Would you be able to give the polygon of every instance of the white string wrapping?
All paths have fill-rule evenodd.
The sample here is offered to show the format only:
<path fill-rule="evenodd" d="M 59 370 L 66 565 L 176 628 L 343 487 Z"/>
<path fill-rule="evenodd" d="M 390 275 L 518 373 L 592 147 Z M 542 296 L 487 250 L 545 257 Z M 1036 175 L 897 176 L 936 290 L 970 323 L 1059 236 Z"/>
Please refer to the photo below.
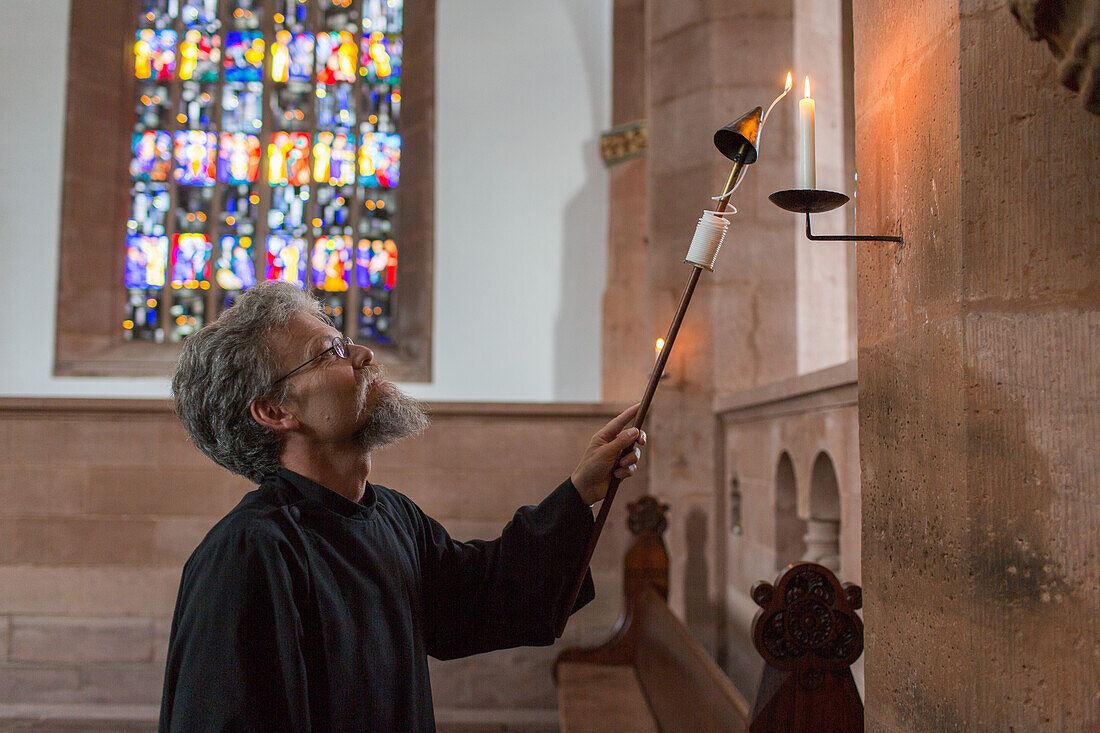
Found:
<path fill-rule="evenodd" d="M 713 271 L 717 256 L 730 222 L 723 215 L 736 213 L 734 209 L 722 212 L 704 211 L 702 216 L 699 220 L 690 246 L 684 261 Z"/>

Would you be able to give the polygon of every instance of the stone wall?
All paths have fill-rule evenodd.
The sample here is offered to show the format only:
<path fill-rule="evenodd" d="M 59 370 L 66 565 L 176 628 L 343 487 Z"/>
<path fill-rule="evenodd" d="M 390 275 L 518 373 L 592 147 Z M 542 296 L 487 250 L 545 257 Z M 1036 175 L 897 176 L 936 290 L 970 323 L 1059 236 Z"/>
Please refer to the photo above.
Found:
<path fill-rule="evenodd" d="M 726 656 L 723 667 L 747 699 L 754 700 L 763 665 L 751 639 L 751 622 L 758 608 L 749 595 L 756 580 L 773 582 L 788 562 L 798 559 L 819 561 L 831 568 L 842 582 L 860 583 L 860 491 L 856 364 L 852 362 L 715 399 L 714 412 L 721 427 L 724 510 L 717 523 L 727 545 L 726 613 L 723 644 Z M 814 549 L 805 542 L 809 521 L 819 521 L 836 538 L 839 555 L 836 562 L 808 556 Z M 833 470 L 834 484 L 815 469 L 827 465 Z M 862 687 L 862 663 L 853 668 L 858 684 Z M 783 463 L 789 466 L 790 476 L 781 477 Z M 781 550 L 793 546 L 793 552 L 785 556 Z"/>
<path fill-rule="evenodd" d="M 657 394 L 650 422 L 650 479 L 654 494 L 671 505 L 667 536 L 672 561 L 670 603 L 704 647 L 717 652 L 724 580 L 724 542 L 717 519 L 720 514 L 717 431 L 712 410 L 713 395 L 755 386 L 796 373 L 795 322 L 795 253 L 789 216 L 767 202 L 767 194 L 788 186 L 793 165 L 793 141 L 781 132 L 791 125 L 791 106 L 779 105 L 764 132 L 767 151 L 748 170 L 732 202 L 738 209 L 713 273 L 703 273 L 667 366 L 668 378 Z M 650 64 L 647 101 L 650 148 L 647 158 L 649 233 L 647 252 L 647 291 L 641 307 L 648 316 L 650 344 L 667 330 L 692 268 L 682 263 L 700 214 L 722 190 L 731 165 L 713 146 L 713 132 L 757 106 L 766 106 L 781 89 L 791 59 L 792 13 L 790 1 L 713 4 L 682 1 L 646 3 L 646 49 Z"/>
<path fill-rule="evenodd" d="M 214 465 L 188 444 L 166 401 L 41 400 L 0 401 L 0 726 L 44 719 L 58 725 L 88 725 L 98 719 L 103 729 L 148 728 L 157 714 L 170 621 L 182 564 L 206 532 L 251 486 Z M 614 405 L 436 404 L 433 427 L 425 435 L 376 454 L 371 479 L 405 492 L 459 538 L 494 537 L 520 504 L 536 503 L 569 474 L 593 432 L 618 411 Z M 506 651 L 430 666 L 438 717 L 453 726 L 510 723 L 536 729 L 554 728 L 556 700 L 549 670 L 555 647 Z M 644 490 L 645 478 L 625 482 L 593 562 L 598 598 L 573 619 L 561 644 L 591 643 L 606 636 L 621 607 L 621 559 L 626 547 L 626 504 Z"/>
<path fill-rule="evenodd" d="M 1041 46 L 1028 41 L 1001 2 L 943 0 L 858 2 L 854 5 L 859 232 L 904 235 L 902 246 L 860 246 L 858 257 L 860 406 L 868 727 L 878 730 L 1082 730 L 1100 724 L 1097 677 L 1100 631 L 1100 369 L 1100 118 L 1084 112 L 1054 76 L 1055 62 Z"/>

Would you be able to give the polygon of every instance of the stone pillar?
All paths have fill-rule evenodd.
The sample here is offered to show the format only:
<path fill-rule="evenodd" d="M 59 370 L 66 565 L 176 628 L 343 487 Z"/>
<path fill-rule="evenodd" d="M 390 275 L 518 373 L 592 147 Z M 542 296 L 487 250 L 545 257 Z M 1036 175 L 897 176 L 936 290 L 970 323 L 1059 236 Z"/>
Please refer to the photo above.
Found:
<path fill-rule="evenodd" d="M 904 234 L 903 246 L 863 246 L 858 250 L 860 437 L 863 503 L 863 579 L 866 634 L 867 726 L 875 730 L 1082 730 L 1100 723 L 1097 690 L 1100 529 L 1100 393 L 1100 119 L 1083 111 L 1055 79 L 1053 58 L 1023 35 L 1002 3 L 977 0 L 857 0 L 854 10 L 859 232 Z"/>
<path fill-rule="evenodd" d="M 785 132 L 792 123 L 790 105 L 780 105 L 767 125 L 759 161 L 750 167 L 732 202 L 738 209 L 713 274 L 704 272 L 668 364 L 669 377 L 658 393 L 647 427 L 652 440 L 647 453 L 651 492 L 670 504 L 668 542 L 672 564 L 670 603 L 706 647 L 716 648 L 724 593 L 725 512 L 713 398 L 716 392 L 729 392 L 795 374 L 794 244 L 790 235 L 790 218 L 766 200 L 791 174 L 793 145 Z M 691 270 L 682 262 L 700 214 L 722 190 L 731 165 L 712 145 L 714 131 L 756 106 L 766 106 L 780 90 L 791 59 L 791 1 L 712 4 L 681 0 L 646 3 L 647 26 L 649 155 L 647 160 L 649 229 L 648 261 L 649 343 L 666 332 Z"/>
<path fill-rule="evenodd" d="M 840 565 L 839 530 L 840 522 L 836 519 L 827 520 L 810 518 L 806 520 L 806 532 L 803 538 L 806 549 L 801 558 L 802 561 L 818 563 L 838 574 Z"/>
<path fill-rule="evenodd" d="M 641 156 L 611 163 L 609 174 L 609 196 L 608 281 L 603 300 L 602 396 L 605 401 L 630 402 L 637 401 L 644 392 L 653 358 L 647 315 L 646 264 L 647 205 L 646 190 L 647 163 L 644 152 Z M 615 0 L 613 10 L 611 123 L 614 129 L 641 122 L 640 132 L 645 132 L 647 61 L 645 50 L 645 0 Z"/>

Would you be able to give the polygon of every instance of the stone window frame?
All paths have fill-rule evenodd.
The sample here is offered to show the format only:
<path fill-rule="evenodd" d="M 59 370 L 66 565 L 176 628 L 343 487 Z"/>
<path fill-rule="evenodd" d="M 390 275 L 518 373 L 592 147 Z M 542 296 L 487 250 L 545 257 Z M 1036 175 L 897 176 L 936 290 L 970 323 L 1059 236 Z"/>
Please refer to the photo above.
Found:
<path fill-rule="evenodd" d="M 182 344 L 125 341 L 121 325 L 125 317 L 126 292 L 123 286 L 124 248 L 129 201 L 129 162 L 136 80 L 132 68 L 132 50 L 139 0 L 82 0 L 71 3 L 68 49 L 54 368 L 54 376 L 168 377 L 172 373 Z M 396 381 L 423 382 L 431 380 L 431 346 L 434 216 L 435 0 L 418 0 L 405 7 L 401 130 L 403 154 L 396 227 L 401 240 L 393 329 L 394 343 L 371 346 Z"/>

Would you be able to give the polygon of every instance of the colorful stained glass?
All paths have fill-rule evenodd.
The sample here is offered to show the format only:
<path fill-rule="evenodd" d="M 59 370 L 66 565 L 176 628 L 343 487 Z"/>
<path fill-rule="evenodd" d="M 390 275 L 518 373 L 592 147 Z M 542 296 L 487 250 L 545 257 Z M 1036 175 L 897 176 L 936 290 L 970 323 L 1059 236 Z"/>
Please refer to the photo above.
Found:
<path fill-rule="evenodd" d="M 248 82 L 261 81 L 265 47 L 261 32 L 255 31 L 232 31 L 226 34 L 226 50 L 224 60 L 225 78 L 226 82 Z"/>
<path fill-rule="evenodd" d="M 177 36 L 176 31 L 167 29 L 157 30 L 147 28 L 137 31 L 134 48 L 135 64 L 135 76 L 139 79 L 154 79 L 158 81 L 170 81 L 175 71 L 175 55 Z"/>
<path fill-rule="evenodd" d="M 390 334 L 391 318 L 391 306 L 390 293 L 371 290 L 364 291 L 361 297 L 361 307 L 358 319 L 358 332 L 360 337 L 382 343 L 389 343 L 392 339 Z"/>
<path fill-rule="evenodd" d="M 310 81 L 312 77 L 314 47 L 315 43 L 312 34 L 304 33 L 294 34 L 287 30 L 281 30 L 276 33 L 271 52 L 272 81 L 283 83 L 290 81 Z"/>
<path fill-rule="evenodd" d="M 239 132 L 258 132 L 262 125 L 262 85 L 255 82 L 245 84 L 226 84 L 223 93 L 223 114 L 222 127 L 224 131 Z"/>
<path fill-rule="evenodd" d="M 189 27 L 201 25 L 208 25 L 217 23 L 217 0 L 184 0 L 183 6 L 181 10 L 181 16 L 185 25 Z"/>
<path fill-rule="evenodd" d="M 127 229 L 130 234 L 161 235 L 165 232 L 165 222 L 170 203 L 170 197 L 164 186 L 151 186 L 139 182 L 134 185 L 131 212 L 131 216 L 127 223 Z"/>
<path fill-rule="evenodd" d="M 403 15 L 403 2 L 399 0 L 363 0 L 363 26 L 364 32 L 377 31 L 396 33 L 402 31 Z"/>
<path fill-rule="evenodd" d="M 342 187 L 318 186 L 316 200 L 317 200 L 316 215 L 312 223 L 316 229 L 324 230 L 334 226 L 339 227 L 344 227 L 349 223 L 351 208 L 350 200 L 353 194 L 351 187 Z"/>
<path fill-rule="evenodd" d="M 179 79 L 184 80 L 194 80 L 202 82 L 216 82 L 218 78 L 218 70 L 221 57 L 221 38 L 217 34 L 205 35 L 195 28 L 185 31 L 184 39 L 179 45 Z"/>
<path fill-rule="evenodd" d="M 271 108 L 275 127 L 283 131 L 304 131 L 310 129 L 306 122 L 307 114 L 310 110 L 312 94 L 311 84 L 300 82 L 290 82 L 285 85 L 277 85 L 273 91 L 271 102 Z"/>
<path fill-rule="evenodd" d="M 159 294 L 159 289 L 155 288 L 143 289 L 135 289 L 131 288 L 128 292 L 126 312 L 128 317 L 123 323 L 124 337 L 130 339 L 136 338 L 159 341 L 163 339 L 163 332 L 158 328 Z"/>
<path fill-rule="evenodd" d="M 211 209 L 213 194 L 213 188 L 209 186 L 190 186 L 178 186 L 176 190 L 176 204 L 174 208 L 176 231 L 183 233 L 205 233 L 208 228 L 209 213 Z"/>
<path fill-rule="evenodd" d="M 195 289 L 200 288 L 205 289 L 209 287 L 209 277 L 211 246 L 206 234 L 184 233 L 174 235 L 170 256 L 171 287 L 176 288 Z"/>
<path fill-rule="evenodd" d="M 159 288 L 164 286 L 167 255 L 167 236 L 151 236 L 140 234 L 129 234 L 127 238 L 124 284 L 128 288 Z"/>
<path fill-rule="evenodd" d="M 161 84 L 146 81 L 138 84 L 138 98 L 135 107 L 135 129 L 151 129 L 165 128 L 172 124 L 170 118 L 170 103 L 169 88 Z"/>
<path fill-rule="evenodd" d="M 255 29 L 259 27 L 261 19 L 261 11 L 258 5 L 262 0 L 230 0 L 230 22 L 233 27 L 240 29 Z"/>
<path fill-rule="evenodd" d="M 310 135 L 298 132 L 277 132 L 272 135 L 271 143 L 268 148 L 268 180 L 271 185 L 304 185 L 309 183 L 309 165 Z"/>
<path fill-rule="evenodd" d="M 256 210 L 259 203 L 259 196 L 246 185 L 229 185 L 226 190 L 223 202 L 223 209 L 221 220 L 224 226 L 222 231 L 229 230 L 238 231 L 243 234 L 250 235 L 255 231 L 255 224 Z"/>
<path fill-rule="evenodd" d="M 354 138 L 346 133 L 335 133 L 325 131 L 317 133 L 317 141 L 313 148 L 313 179 L 318 182 L 336 185 L 347 185 L 355 182 L 355 151 Z"/>
<path fill-rule="evenodd" d="M 307 20 L 307 3 L 296 0 L 275 0 L 276 12 L 275 21 L 287 27 L 294 28 L 302 28 Z"/>
<path fill-rule="evenodd" d="M 392 218 L 395 213 L 396 198 L 394 189 L 384 189 L 360 188 L 358 198 L 362 203 L 363 209 L 359 218 L 359 236 L 371 239 L 384 239 L 389 238 L 392 227 Z"/>
<path fill-rule="evenodd" d="M 379 32 L 374 32 L 362 38 L 362 61 L 363 73 L 369 83 L 383 83 L 394 86 L 400 83 L 403 41 L 400 36 L 389 35 Z"/>
<path fill-rule="evenodd" d="M 268 212 L 268 224 L 271 230 L 277 232 L 291 232 L 300 234 L 304 232 L 305 217 L 305 207 L 310 197 L 309 185 L 301 186 L 278 186 L 273 189 L 272 194 L 271 206 Z"/>
<path fill-rule="evenodd" d="M 370 88 L 365 97 L 365 106 L 364 115 L 371 131 L 396 133 L 396 125 L 400 112 L 400 105 L 401 95 L 398 89 L 386 86 L 377 85 Z"/>
<path fill-rule="evenodd" d="M 204 313 L 205 311 L 204 294 L 197 290 L 184 290 L 176 292 L 175 301 L 169 308 L 170 326 L 170 338 L 174 341 L 180 341 L 193 333 L 203 326 L 205 321 Z M 208 283 L 202 283 L 205 289 L 209 287 Z"/>
<path fill-rule="evenodd" d="M 257 181 L 260 159 L 260 142 L 258 136 L 242 133 L 222 132 L 221 137 L 217 173 L 217 180 L 235 185 L 251 183 Z"/>
<path fill-rule="evenodd" d="M 356 253 L 356 281 L 358 286 L 364 289 L 381 289 L 385 291 L 392 290 L 396 282 L 397 258 L 397 248 L 395 243 L 392 239 L 382 240 L 373 240 L 361 239 L 358 243 Z"/>
<path fill-rule="evenodd" d="M 138 28 L 164 28 L 171 27 L 175 18 L 176 0 L 141 0 L 139 7 Z"/>
<path fill-rule="evenodd" d="M 338 328 L 355 317 L 360 338 L 390 342 L 392 294 L 396 283 L 397 249 L 392 233 L 399 180 L 401 139 L 397 133 L 401 96 L 403 2 L 397 0 L 139 0 L 134 49 L 136 90 L 131 186 L 124 275 L 127 299 L 123 338 L 155 341 L 184 339 L 203 325 L 208 304 L 226 306 L 265 276 L 317 289 Z M 259 131 L 271 130 L 267 148 L 268 189 L 257 191 L 264 144 Z M 258 230 L 265 233 L 265 272 L 257 272 Z M 360 312 L 345 311 L 353 283 Z M 203 291 L 216 288 L 217 298 Z"/>
<path fill-rule="evenodd" d="M 266 278 L 270 280 L 282 280 L 305 288 L 306 262 L 306 242 L 299 238 L 281 235 L 271 235 L 267 237 L 266 250 Z"/>
<path fill-rule="evenodd" d="M 345 31 L 322 33 L 317 36 L 317 81 L 327 85 L 343 82 L 355 82 L 356 76 L 358 50 L 355 37 L 352 33 Z"/>
<path fill-rule="evenodd" d="M 401 139 L 397 133 L 365 133 L 362 137 L 358 157 L 360 185 L 392 188 L 398 185 L 399 177 L 400 147 Z"/>
<path fill-rule="evenodd" d="M 211 113 L 214 106 L 212 102 L 215 84 L 202 84 L 191 81 L 181 82 L 180 93 L 180 111 L 176 118 L 180 125 L 194 129 L 208 129 L 212 127 Z"/>
<path fill-rule="evenodd" d="M 253 286 L 256 282 L 254 265 L 252 255 L 251 238 L 226 235 L 220 238 L 220 255 L 216 263 L 216 282 L 224 290 L 245 290 Z"/>
<path fill-rule="evenodd" d="M 315 288 L 328 292 L 342 292 L 348 289 L 350 280 L 352 241 L 350 236 L 321 236 L 316 239 L 311 259 L 312 282 Z"/>
<path fill-rule="evenodd" d="M 318 96 L 316 103 L 316 112 L 319 126 L 323 128 L 340 128 L 351 129 L 355 123 L 355 114 L 351 84 L 341 83 L 321 90 L 325 94 Z"/>
<path fill-rule="evenodd" d="M 171 137 L 167 131 L 155 130 L 134 133 L 132 145 L 133 153 L 130 170 L 132 180 L 149 181 L 167 181 L 172 159 L 171 150 Z"/>
<path fill-rule="evenodd" d="M 180 184 L 206 186 L 214 184 L 215 164 L 217 153 L 217 136 L 213 133 L 191 130 L 180 130 L 175 133 L 175 176 Z"/>

